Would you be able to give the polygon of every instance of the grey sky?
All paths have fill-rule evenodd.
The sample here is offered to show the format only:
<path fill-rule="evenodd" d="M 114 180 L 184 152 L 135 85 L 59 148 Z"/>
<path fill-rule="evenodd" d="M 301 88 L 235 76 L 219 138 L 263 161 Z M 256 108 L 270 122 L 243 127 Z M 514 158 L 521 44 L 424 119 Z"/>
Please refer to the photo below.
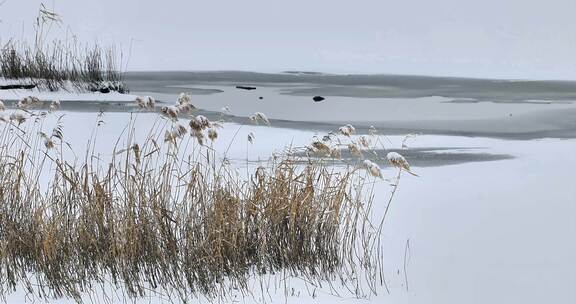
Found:
<path fill-rule="evenodd" d="M 62 15 L 65 23 L 84 41 L 114 42 L 127 50 L 131 39 L 135 39 L 128 69 L 133 70 L 241 70 L 264 71 L 303 70 L 350 73 L 387 73 L 537 79 L 576 79 L 576 0 L 492 0 L 474 1 L 458 0 L 414 1 L 363 0 L 351 1 L 329 0 L 297 0 L 283 1 L 261 0 L 226 1 L 114 0 L 44 0 L 46 5 Z M 8 0 L 0 9 L 0 38 L 4 41 L 13 36 L 21 37 L 32 34 L 32 24 L 41 0 Z"/>

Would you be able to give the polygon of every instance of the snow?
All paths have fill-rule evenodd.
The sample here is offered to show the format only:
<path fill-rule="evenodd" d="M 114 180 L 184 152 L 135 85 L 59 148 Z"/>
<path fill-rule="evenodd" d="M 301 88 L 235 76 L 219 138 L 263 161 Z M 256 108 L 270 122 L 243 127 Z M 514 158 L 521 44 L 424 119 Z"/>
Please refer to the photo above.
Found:
<path fill-rule="evenodd" d="M 511 154 L 515 158 L 488 162 L 472 162 L 455 165 L 418 168 L 419 177 L 403 175 L 388 214 L 383 237 L 385 274 L 392 293 L 387 294 L 382 286 L 370 301 L 356 299 L 346 291 L 340 290 L 342 297 L 328 295 L 329 287 L 316 290 L 316 298 L 307 293 L 305 285 L 298 278 L 289 282 L 301 295 L 285 298 L 282 287 L 271 295 L 273 303 L 440 303 L 444 304 L 477 303 L 576 303 L 576 263 L 574 259 L 576 253 L 576 188 L 573 183 L 576 179 L 576 139 L 505 140 L 479 137 L 421 135 L 410 140 L 408 149 L 419 147 L 459 147 L 452 152 L 481 147 L 485 153 Z M 227 123 L 220 131 L 214 147 L 223 157 L 223 151 L 240 168 L 250 162 L 258 163 L 289 146 L 303 146 L 311 143 L 317 132 L 311 131 Z M 86 130 L 92 130 L 97 120 L 97 113 L 57 112 L 64 115 L 64 137 L 78 151 L 83 151 L 87 140 Z M 105 113 L 103 119 L 105 123 L 100 129 L 97 150 L 105 157 L 111 150 L 120 132 L 128 123 L 131 113 Z M 374 178 L 376 211 L 382 215 L 391 189 L 386 181 Z M 141 140 L 146 136 L 149 126 L 160 117 L 155 113 L 138 113 L 133 116 L 136 120 L 136 140 Z M 385 141 L 392 147 L 400 149 L 405 136 L 388 136 Z M 19 302 L 24 298 L 23 290 L 6 297 L 6 302 Z M 384 178 L 393 177 L 397 171 L 388 165 L 381 168 Z M 404 273 L 404 258 L 407 239 L 410 243 L 409 257 Z M 255 303 L 251 296 L 236 299 L 245 303 Z M 137 303 L 162 302 L 154 297 Z M 255 134 L 254 143 L 248 143 L 247 138 L 250 133 Z M 73 300 L 62 300 L 58 303 L 73 303 Z M 57 115 L 47 118 L 54 123 Z"/>
<path fill-rule="evenodd" d="M 133 102 L 137 96 L 129 94 L 121 94 L 117 92 L 104 93 L 96 92 L 78 92 L 71 86 L 67 86 L 67 88 L 56 92 L 51 92 L 35 89 L 20 89 L 0 90 L 0 100 L 7 101 L 17 101 L 28 96 L 33 96 L 37 97 L 43 101 L 51 101 L 57 99 L 63 102 L 70 101 L 74 101 L 85 102 L 89 101 L 94 102 Z M 19 84 L 26 84 L 26 82 L 0 78 L 0 85 Z"/>

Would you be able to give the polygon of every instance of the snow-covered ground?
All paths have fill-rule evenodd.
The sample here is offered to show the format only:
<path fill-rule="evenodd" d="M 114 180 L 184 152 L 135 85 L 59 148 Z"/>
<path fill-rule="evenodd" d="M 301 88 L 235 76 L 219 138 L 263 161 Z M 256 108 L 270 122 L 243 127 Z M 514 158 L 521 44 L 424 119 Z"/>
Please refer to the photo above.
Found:
<path fill-rule="evenodd" d="M 37 97 L 43 101 L 49 102 L 56 99 L 61 101 L 102 102 L 130 102 L 134 101 L 135 96 L 130 94 L 121 94 L 117 92 L 112 92 L 104 94 L 99 92 L 79 92 L 71 85 L 69 85 L 65 88 L 56 92 L 51 92 L 43 90 L 38 90 L 37 88 L 31 89 L 16 89 L 0 90 L 0 100 L 5 101 L 17 101 L 28 96 L 33 96 Z M 23 84 L 28 84 L 28 82 L 21 80 L 9 80 L 0 77 L 0 86 L 6 85 Z"/>
<path fill-rule="evenodd" d="M 576 234 L 576 139 L 563 139 L 507 140 L 479 137 L 424 135 L 409 140 L 407 150 L 421 148 L 454 147 L 449 152 L 460 153 L 481 148 L 483 153 L 511 155 L 509 159 L 494 161 L 473 161 L 452 165 L 415 166 L 415 170 L 421 177 L 403 176 L 384 229 L 385 272 L 390 288 L 390 295 L 381 287 L 378 295 L 366 301 L 357 299 L 343 290 L 340 297 L 326 294 L 326 290 L 317 290 L 313 298 L 297 278 L 291 282 L 301 294 L 285 298 L 282 287 L 266 301 L 277 303 L 502 303 L 576 303 L 576 244 L 573 240 Z M 314 131 L 228 123 L 220 132 L 215 148 L 222 153 L 230 146 L 227 155 L 241 167 L 247 156 L 252 161 L 265 160 L 275 151 L 280 151 L 288 145 L 305 145 L 316 135 L 323 135 Z M 77 151 L 82 151 L 87 141 L 86 131 L 93 129 L 98 119 L 96 113 L 61 112 L 56 114 L 64 114 L 64 137 Z M 128 124 L 131 113 L 104 113 L 105 124 L 101 127 L 97 149 L 103 153 L 109 153 L 121 131 Z M 159 117 L 153 113 L 140 113 L 135 116 L 137 136 L 143 139 L 148 128 Z M 383 213 L 390 188 L 384 181 L 376 183 L 376 212 Z M 390 136 L 381 139 L 390 147 L 400 149 L 404 136 Z M 20 290 L 6 299 L 9 303 L 22 301 L 24 293 Z M 159 298 L 138 300 L 141 304 L 161 302 Z M 383 166 L 385 177 L 392 177 L 394 173 L 390 167 Z M 254 144 L 249 144 L 245 138 L 252 131 L 255 136 Z M 236 299 L 244 303 L 254 303 L 250 296 Z M 410 249 L 405 260 L 406 244 L 409 239 Z M 72 303 L 69 299 L 59 303 Z M 55 115 L 48 120 L 55 121 Z"/>
<path fill-rule="evenodd" d="M 385 273 L 390 289 L 389 295 L 382 286 L 377 295 L 368 300 L 359 300 L 343 290 L 340 297 L 326 294 L 327 289 L 317 290 L 312 297 L 297 278 L 291 281 L 299 296 L 285 297 L 283 286 L 266 301 L 277 303 L 474 303 L 576 303 L 576 244 L 573 240 L 576 236 L 576 135 L 571 133 L 574 128 L 576 103 L 565 98 L 561 100 L 486 101 L 491 95 L 477 102 L 436 96 L 413 98 L 370 98 L 331 96 L 321 103 L 314 103 L 309 96 L 286 95 L 281 86 L 260 86 L 254 91 L 241 91 L 231 85 L 171 83 L 152 81 L 134 95 L 87 93 L 50 93 L 33 90 L 0 90 L 0 100 L 14 101 L 31 94 L 45 101 L 62 99 L 63 110 L 49 115 L 44 126 L 47 131 L 63 113 L 64 137 L 76 151 L 84 151 L 88 139 L 98 120 L 97 107 L 87 107 L 90 102 L 129 104 L 138 95 L 152 95 L 162 103 L 175 103 L 177 91 L 197 90 L 208 94 L 193 96 L 193 103 L 203 110 L 216 111 L 228 105 L 232 116 L 221 116 L 228 120 L 214 145 L 220 156 L 226 155 L 236 167 L 253 166 L 289 146 L 305 146 L 342 122 L 353 122 L 367 126 L 372 124 L 395 131 L 392 135 L 379 138 L 387 149 L 397 150 L 406 155 L 420 177 L 403 176 L 384 229 Z M 105 123 L 99 128 L 97 149 L 103 160 L 108 159 L 118 137 L 131 118 L 135 120 L 136 140 L 143 141 L 151 125 L 159 120 L 158 114 L 138 111 L 130 114 L 132 107 L 123 107 L 116 112 L 105 112 L 101 118 Z M 390 189 L 388 183 L 379 180 L 375 186 L 377 213 L 383 213 Z M 242 124 L 242 118 L 261 110 L 272 119 L 273 127 Z M 403 130 L 420 130 L 429 135 L 419 135 L 406 141 L 407 149 L 402 150 Z M 25 294 L 20 290 L 6 298 L 9 303 L 22 301 Z M 385 177 L 392 177 L 395 171 L 380 161 Z M 237 298 L 238 302 L 251 303 L 256 301 L 249 296 Z M 161 302 L 159 298 L 136 301 L 140 303 Z M 247 136 L 252 132 L 255 136 L 254 143 L 248 143 Z M 218 119 L 218 113 L 211 113 L 211 119 Z M 405 257 L 408 239 L 411 248 Z M 470 133 L 476 137 L 457 136 Z M 60 303 L 72 303 L 64 298 Z"/>

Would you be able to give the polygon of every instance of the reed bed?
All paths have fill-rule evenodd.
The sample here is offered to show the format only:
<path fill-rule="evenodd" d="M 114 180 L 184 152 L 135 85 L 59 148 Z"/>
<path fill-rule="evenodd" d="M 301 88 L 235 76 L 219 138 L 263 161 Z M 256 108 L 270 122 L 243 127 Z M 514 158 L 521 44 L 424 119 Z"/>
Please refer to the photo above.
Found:
<path fill-rule="evenodd" d="M 183 126 L 178 119 L 157 119 L 143 142 L 136 142 L 133 121 L 119 138 L 109 161 L 102 161 L 102 155 L 95 151 L 100 120 L 95 126 L 84 156 L 71 160 L 65 157 L 69 145 L 61 122 L 51 129 L 45 125 L 46 116 L 58 114 L 39 111 L 26 111 L 17 119 L 3 119 L 0 132 L 0 295 L 5 295 L 23 287 L 32 297 L 44 299 L 67 297 L 83 303 L 86 294 L 98 293 L 103 285 L 111 286 L 132 299 L 159 294 L 175 301 L 187 301 L 198 297 L 226 301 L 236 292 L 251 297 L 258 292 L 267 293 L 269 286 L 256 291 L 251 282 L 272 277 L 283 279 L 297 277 L 309 286 L 338 285 L 360 298 L 376 292 L 383 281 L 379 236 L 381 229 L 372 223 L 373 176 L 355 166 L 334 168 L 326 159 L 311 157 L 303 159 L 290 152 L 275 155 L 264 164 L 241 174 L 223 157 L 219 157 L 210 142 L 217 139 L 218 122 L 205 122 L 205 118 L 191 117 L 190 126 Z M 199 140 L 203 133 L 213 134 L 205 141 Z"/>
<path fill-rule="evenodd" d="M 76 45 L 57 40 L 46 46 L 36 44 L 32 46 L 25 43 L 10 41 L 0 48 L 0 76 L 9 79 L 20 80 L 33 85 L 42 90 L 57 91 L 62 89 L 67 90 L 74 89 L 82 91 L 99 91 L 103 92 L 116 91 L 122 93 L 127 92 L 127 88 L 122 80 L 122 76 L 119 70 L 119 61 L 117 51 L 114 47 L 104 48 L 98 45 L 88 46 L 81 48 Z"/>
<path fill-rule="evenodd" d="M 124 93 L 129 91 L 123 81 L 120 67 L 122 62 L 122 54 L 113 46 L 105 48 L 97 43 L 93 45 L 81 45 L 75 37 L 69 32 L 57 34 L 51 33 L 52 29 L 61 27 L 63 23 L 60 15 L 47 8 L 44 4 L 41 4 L 34 24 L 35 32 L 35 38 L 33 43 L 11 39 L 0 46 L 0 76 L 9 80 L 24 81 L 25 87 L 34 86 L 41 90 L 58 91 L 58 90 L 95 91 L 106 93 L 113 91 Z M 64 39 L 52 39 L 49 37 L 59 37 L 63 35 L 73 37 Z"/>

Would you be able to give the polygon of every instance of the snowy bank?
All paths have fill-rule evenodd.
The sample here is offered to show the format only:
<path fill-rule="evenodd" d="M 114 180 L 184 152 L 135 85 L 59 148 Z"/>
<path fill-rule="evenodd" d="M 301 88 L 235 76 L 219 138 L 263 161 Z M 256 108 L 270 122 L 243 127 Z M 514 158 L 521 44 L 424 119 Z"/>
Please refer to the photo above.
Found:
<path fill-rule="evenodd" d="M 124 94 L 112 91 L 108 93 L 94 92 L 87 92 L 79 90 L 71 84 L 68 84 L 62 90 L 53 92 L 41 90 L 37 88 L 27 89 L 14 89 L 0 90 L 0 100 L 7 101 L 17 101 L 28 96 L 34 96 L 43 101 L 48 101 L 56 99 L 63 101 L 80 101 L 103 102 L 118 102 L 122 103 L 133 102 L 137 96 L 129 94 Z M 31 82 L 26 80 L 15 80 L 0 78 L 0 86 L 25 85 L 31 84 Z"/>

